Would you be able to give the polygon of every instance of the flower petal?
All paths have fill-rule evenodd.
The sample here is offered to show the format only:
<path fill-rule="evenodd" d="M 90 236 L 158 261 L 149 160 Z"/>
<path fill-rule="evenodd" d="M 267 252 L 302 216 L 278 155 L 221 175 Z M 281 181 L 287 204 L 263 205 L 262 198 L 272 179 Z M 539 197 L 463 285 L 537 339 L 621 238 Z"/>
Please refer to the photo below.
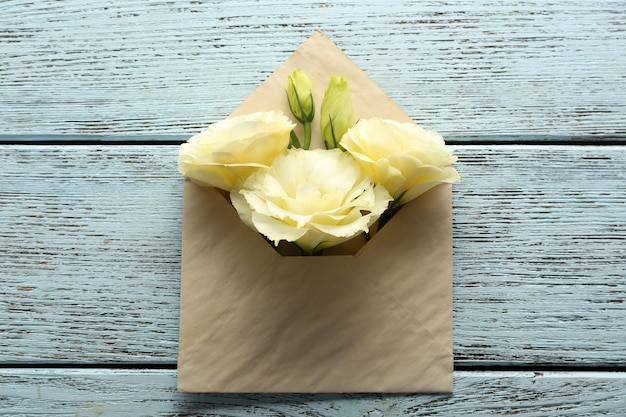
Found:
<path fill-rule="evenodd" d="M 194 136 L 181 146 L 179 150 L 178 166 L 179 172 L 200 184 L 217 187 L 229 191 L 239 187 L 257 168 L 269 166 L 275 158 L 287 148 L 289 141 L 289 134 L 295 125 L 279 111 L 255 113 L 243 116 L 230 118 L 210 126 L 204 131 Z"/>
<path fill-rule="evenodd" d="M 438 132 L 426 131 L 421 127 L 412 123 L 400 123 L 396 121 L 377 118 L 361 120 L 345 134 L 341 141 L 341 146 L 351 153 L 366 172 L 370 173 L 375 182 L 383 184 L 396 200 L 402 196 L 401 201 L 397 201 L 396 205 L 406 203 L 439 183 L 459 181 L 460 177 L 451 164 L 458 160 L 451 153 L 451 149 L 445 146 L 444 140 Z"/>
<path fill-rule="evenodd" d="M 270 167 L 258 170 L 247 179 L 239 193 L 230 192 L 233 203 L 242 218 L 276 244 L 281 240 L 294 242 L 308 252 L 338 244 L 368 230 L 370 225 L 382 214 L 392 199 L 385 187 L 374 185 L 352 157 L 339 149 L 327 150 L 311 150 L 291 149 L 278 156 Z"/>

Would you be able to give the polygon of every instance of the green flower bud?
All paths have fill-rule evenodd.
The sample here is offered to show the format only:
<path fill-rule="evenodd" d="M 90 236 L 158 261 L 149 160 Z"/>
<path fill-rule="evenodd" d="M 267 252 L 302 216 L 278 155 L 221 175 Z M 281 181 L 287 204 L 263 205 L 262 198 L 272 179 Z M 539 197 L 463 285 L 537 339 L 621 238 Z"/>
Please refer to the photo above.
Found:
<path fill-rule="evenodd" d="M 294 116 L 300 123 L 310 122 L 314 119 L 315 110 L 312 92 L 312 83 L 310 79 L 304 71 L 297 69 L 288 76 L 287 91 L 287 95 L 290 108 Z"/>
<path fill-rule="evenodd" d="M 339 142 L 345 133 L 355 124 L 351 96 L 348 87 L 347 80 L 342 76 L 331 75 L 331 77 L 321 105 L 320 125 L 320 129 L 328 149 L 334 148 L 338 147 Z"/>

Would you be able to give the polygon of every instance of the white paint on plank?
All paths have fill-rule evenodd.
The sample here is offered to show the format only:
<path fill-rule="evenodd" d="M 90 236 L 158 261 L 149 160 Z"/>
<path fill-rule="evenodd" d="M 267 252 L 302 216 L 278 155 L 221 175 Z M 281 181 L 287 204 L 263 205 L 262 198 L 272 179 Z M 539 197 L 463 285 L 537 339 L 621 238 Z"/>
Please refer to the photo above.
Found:
<path fill-rule="evenodd" d="M 301 43 L 317 28 L 323 29 L 417 122 L 448 135 L 459 136 L 517 134 L 591 136 L 598 135 L 623 136 L 626 132 L 626 105 L 617 92 L 626 90 L 626 47 L 625 3 L 621 1 L 551 1 L 505 2 L 490 0 L 468 3 L 445 1 L 377 1 L 312 3 L 304 0 L 216 2 L 108 1 L 74 0 L 65 2 L 14 0 L 0 4 L 0 91 L 0 124 L 10 134 L 190 134 L 226 116 Z"/>
<path fill-rule="evenodd" d="M 37 415 L 57 414 L 87 416 L 168 416 L 191 415 L 243 417 L 248 416 L 264 416 L 314 417 L 321 416 L 387 417 L 408 415 L 451 416 L 496 416 L 514 414 L 528 417 L 552 415 L 565 416 L 622 416 L 626 406 L 626 375 L 622 373 L 545 373 L 523 372 L 455 372 L 455 391 L 453 395 L 345 394 L 192 394 L 175 393 L 176 370 L 149 370 L 1 369 L 0 374 L 0 416 Z"/>

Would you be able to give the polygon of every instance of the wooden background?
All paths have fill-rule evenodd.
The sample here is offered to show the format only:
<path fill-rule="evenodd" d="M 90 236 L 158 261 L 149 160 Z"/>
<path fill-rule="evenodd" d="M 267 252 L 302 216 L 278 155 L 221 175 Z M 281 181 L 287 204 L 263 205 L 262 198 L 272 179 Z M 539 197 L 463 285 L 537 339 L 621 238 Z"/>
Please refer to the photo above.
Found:
<path fill-rule="evenodd" d="M 625 105 L 622 95 L 626 62 L 624 1 L 542 1 L 514 2 L 490 1 L 468 2 L 432 1 L 357 1 L 322 2 L 295 0 L 232 1 L 43 1 L 11 0 L 0 3 L 0 25 L 2 45 L 1 104 L 3 110 L 0 120 L 7 134 L 114 135 L 189 135 L 229 113 L 316 29 L 322 29 L 378 84 L 417 121 L 448 136 L 469 137 L 491 135 L 590 137 L 623 137 Z"/>
<path fill-rule="evenodd" d="M 158 415 L 265 416 L 526 415 L 624 415 L 626 411 L 626 145 L 626 1 L 528 1 L 524 2 L 378 1 L 87 1 L 10 0 L 0 2 L 0 219 L 0 415 Z M 176 172 L 177 144 L 228 114 L 317 28 L 322 29 L 419 124 L 441 132 L 456 149 L 463 182 L 454 186 L 454 321 L 455 395 L 192 395 L 175 393 L 183 178 Z"/>

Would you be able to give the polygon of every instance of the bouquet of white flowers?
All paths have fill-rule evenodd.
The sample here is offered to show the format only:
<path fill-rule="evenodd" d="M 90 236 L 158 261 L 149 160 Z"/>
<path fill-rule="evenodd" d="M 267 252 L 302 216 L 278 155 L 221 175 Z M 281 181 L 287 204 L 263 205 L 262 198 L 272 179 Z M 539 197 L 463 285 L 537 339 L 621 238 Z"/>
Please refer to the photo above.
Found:
<path fill-rule="evenodd" d="M 380 229 L 397 208 L 439 184 L 459 181 L 459 175 L 451 165 L 456 160 L 439 133 L 426 130 L 415 124 L 374 117 L 355 121 L 348 83 L 345 77 L 332 74 L 318 113 L 315 107 L 311 80 L 302 69 L 291 72 L 286 81 L 286 98 L 293 117 L 302 125 L 304 136 L 301 141 L 294 129 L 296 125 L 279 110 L 253 113 L 227 119 L 213 125 L 181 146 L 179 156 L 179 171 L 196 183 L 216 187 L 229 192 L 231 201 L 245 224 L 263 235 L 277 247 L 280 241 L 294 242 L 305 255 L 321 254 L 324 250 L 364 233 L 369 239 L 374 223 Z M 319 127 L 326 149 L 311 149 L 312 122 L 319 113 Z"/>

